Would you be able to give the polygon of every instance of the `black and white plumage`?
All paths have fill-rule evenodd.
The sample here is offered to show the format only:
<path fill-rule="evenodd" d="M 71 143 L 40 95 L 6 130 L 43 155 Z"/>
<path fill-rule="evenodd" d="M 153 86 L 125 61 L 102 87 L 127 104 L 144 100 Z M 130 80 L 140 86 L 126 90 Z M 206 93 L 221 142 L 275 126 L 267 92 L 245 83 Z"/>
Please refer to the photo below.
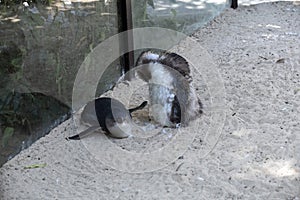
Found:
<path fill-rule="evenodd" d="M 191 73 L 188 62 L 182 57 L 177 54 L 164 52 L 160 54 L 149 51 L 145 51 L 138 57 L 136 64 L 137 70 L 136 72 L 138 76 L 149 84 L 149 91 L 150 115 L 153 120 L 164 126 L 171 127 L 178 127 L 178 125 L 186 126 L 192 120 L 196 118 L 198 114 L 202 113 L 202 105 L 200 101 L 197 97 L 194 89 L 192 85 L 192 80 Z"/>
<path fill-rule="evenodd" d="M 131 109 L 127 109 L 121 102 L 115 99 L 106 97 L 101 97 L 89 102 L 85 105 L 81 114 L 80 115 L 80 121 L 86 124 L 90 127 L 76 135 L 66 138 L 73 140 L 78 140 L 84 137 L 90 133 L 100 128 L 104 131 L 110 136 L 116 138 L 125 138 L 131 135 L 131 132 L 134 125 L 132 118 L 131 113 L 137 110 L 143 109 L 147 105 L 147 101 L 145 101 L 140 105 L 136 107 Z"/>

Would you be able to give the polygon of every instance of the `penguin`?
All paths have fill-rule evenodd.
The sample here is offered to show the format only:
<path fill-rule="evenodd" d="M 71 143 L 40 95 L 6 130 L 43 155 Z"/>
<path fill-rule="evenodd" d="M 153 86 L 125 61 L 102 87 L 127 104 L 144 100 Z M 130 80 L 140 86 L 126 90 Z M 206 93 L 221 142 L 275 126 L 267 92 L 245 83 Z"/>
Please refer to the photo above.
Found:
<path fill-rule="evenodd" d="M 165 52 L 157 53 L 150 50 L 141 53 L 137 60 L 135 65 L 136 69 L 136 76 L 148 83 L 149 89 L 149 100 L 150 116 L 153 120 L 166 127 L 173 127 L 188 126 L 189 122 L 194 119 L 203 112 L 202 109 L 203 107 L 201 102 L 198 98 L 192 84 L 192 77 L 188 62 L 181 56 L 175 53 Z"/>
<path fill-rule="evenodd" d="M 81 114 L 81 121 L 89 125 L 89 128 L 76 135 L 65 138 L 68 140 L 79 140 L 87 135 L 92 132 L 100 128 L 110 136 L 116 138 L 128 138 L 131 134 L 132 128 L 134 125 L 131 114 L 133 112 L 142 109 L 147 105 L 147 101 L 145 101 L 140 105 L 134 108 L 128 109 L 119 101 L 115 99 L 107 97 L 101 97 L 89 102 L 85 105 Z"/>

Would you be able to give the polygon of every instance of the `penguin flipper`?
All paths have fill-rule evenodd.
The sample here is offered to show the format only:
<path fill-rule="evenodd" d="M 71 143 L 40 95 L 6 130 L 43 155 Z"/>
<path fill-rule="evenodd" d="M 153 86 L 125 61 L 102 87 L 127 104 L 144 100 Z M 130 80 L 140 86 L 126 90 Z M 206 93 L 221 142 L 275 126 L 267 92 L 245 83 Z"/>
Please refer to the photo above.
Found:
<path fill-rule="evenodd" d="M 100 128 L 100 126 L 94 126 L 90 127 L 87 129 L 81 132 L 80 133 L 73 136 L 67 137 L 66 140 L 79 140 L 84 137 L 88 135 L 94 131 Z"/>
<path fill-rule="evenodd" d="M 143 103 L 138 106 L 134 108 L 129 109 L 130 114 L 135 111 L 143 109 L 148 103 L 149 102 L 145 101 Z"/>

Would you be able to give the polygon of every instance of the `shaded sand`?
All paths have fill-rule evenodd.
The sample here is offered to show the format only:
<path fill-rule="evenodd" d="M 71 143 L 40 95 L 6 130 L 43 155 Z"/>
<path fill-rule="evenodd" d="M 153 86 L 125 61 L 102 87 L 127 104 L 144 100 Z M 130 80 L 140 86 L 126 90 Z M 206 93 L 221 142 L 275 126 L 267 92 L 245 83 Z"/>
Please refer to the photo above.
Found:
<path fill-rule="evenodd" d="M 92 147 L 84 148 L 90 143 L 96 144 L 94 137 L 104 137 L 100 134 L 95 134 L 83 142 L 73 141 L 68 142 L 63 138 L 74 133 L 74 127 L 70 119 L 42 138 L 8 162 L 0 170 L 0 199 L 289 199 L 300 200 L 300 67 L 300 7 L 290 2 L 262 4 L 249 7 L 241 7 L 236 10 L 227 10 L 204 28 L 192 36 L 201 46 L 208 50 L 216 64 L 225 87 L 224 107 L 220 108 L 214 103 L 222 100 L 214 99 L 217 95 L 211 92 L 216 88 L 222 89 L 220 83 L 208 86 L 208 73 L 194 76 L 194 83 L 198 94 L 204 104 L 204 115 L 195 121 L 188 127 L 182 129 L 182 133 L 195 133 L 181 143 L 191 140 L 186 151 L 180 151 L 182 156 L 173 158 L 177 151 L 169 157 L 156 156 L 164 159 L 145 165 L 138 163 L 134 166 L 131 157 L 119 157 L 114 154 L 99 153 Z M 110 139 L 106 142 L 114 143 L 129 151 L 136 152 L 134 156 L 167 146 L 167 142 L 181 134 L 171 130 L 163 130 L 162 133 L 146 140 L 140 140 L 132 138 L 121 140 Z M 129 173 L 116 170 L 104 164 L 110 162 L 124 170 L 133 171 L 144 167 L 153 172 L 139 173 Z M 187 40 L 174 49 L 181 53 L 188 52 L 196 45 Z M 222 126 L 222 133 L 219 139 L 217 135 L 207 135 L 207 129 Z M 136 99 L 131 101 L 135 104 L 139 103 L 147 96 L 137 92 Z M 25 166 L 47 163 L 45 167 L 24 170 Z M 140 111 L 137 115 L 146 120 L 145 111 Z M 222 113 L 227 115 L 223 124 Z M 178 148 L 185 145 L 177 142 Z M 170 160 L 170 165 L 158 165 L 162 163 L 167 164 Z M 103 162 L 98 161 L 103 154 Z M 110 155 L 113 160 L 106 160 Z M 152 165 L 162 169 L 156 170 Z M 217 146 L 212 145 L 218 141 Z M 198 56 L 199 52 L 193 52 Z"/>

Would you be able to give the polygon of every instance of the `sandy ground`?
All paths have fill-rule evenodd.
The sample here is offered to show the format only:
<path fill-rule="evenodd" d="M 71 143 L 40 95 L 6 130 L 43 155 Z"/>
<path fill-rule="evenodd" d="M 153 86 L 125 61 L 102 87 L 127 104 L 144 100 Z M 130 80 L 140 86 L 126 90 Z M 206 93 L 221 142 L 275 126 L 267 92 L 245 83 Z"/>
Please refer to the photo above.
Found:
<path fill-rule="evenodd" d="M 82 141 L 66 141 L 63 137 L 73 134 L 74 128 L 72 120 L 68 120 L 4 165 L 0 170 L 0 199 L 198 199 L 277 199 L 300 200 L 300 194 L 300 63 L 300 6 L 289 2 L 261 4 L 227 11 L 192 36 L 201 46 L 208 50 L 219 71 L 220 77 L 214 76 L 221 95 L 217 94 L 213 85 L 209 85 L 209 76 L 194 75 L 194 82 L 198 94 L 204 104 L 204 115 L 182 130 L 183 134 L 170 130 L 163 130 L 162 133 L 146 140 L 125 139 L 121 140 L 106 139 L 99 134 L 92 135 L 89 139 Z M 118 144 L 120 149 L 135 152 L 129 155 L 115 152 L 97 152 L 98 149 L 88 144 L 104 145 L 109 144 Z M 174 138 L 181 142 L 175 144 L 179 149 L 187 144 L 187 150 L 174 151 L 171 155 L 164 157 L 166 144 Z M 194 44 L 185 40 L 177 50 L 182 54 L 189 53 Z M 133 156 L 146 155 L 151 156 L 151 150 L 159 147 L 163 151 L 152 155 L 155 161 L 145 164 L 148 160 Z M 47 166 L 31 169 L 23 169 L 27 166 L 43 163 Z M 217 106 L 215 97 L 224 97 L 219 99 L 221 108 Z M 215 135 L 208 135 L 210 128 L 214 130 Z M 222 82 L 226 96 L 222 96 Z M 150 172 L 138 173 L 131 173 L 139 170 Z M 131 162 L 138 158 L 142 163 Z M 195 55 L 200 52 L 193 49 Z M 95 137 L 101 137 L 99 143 Z M 212 74 L 217 71 L 212 67 Z"/>

